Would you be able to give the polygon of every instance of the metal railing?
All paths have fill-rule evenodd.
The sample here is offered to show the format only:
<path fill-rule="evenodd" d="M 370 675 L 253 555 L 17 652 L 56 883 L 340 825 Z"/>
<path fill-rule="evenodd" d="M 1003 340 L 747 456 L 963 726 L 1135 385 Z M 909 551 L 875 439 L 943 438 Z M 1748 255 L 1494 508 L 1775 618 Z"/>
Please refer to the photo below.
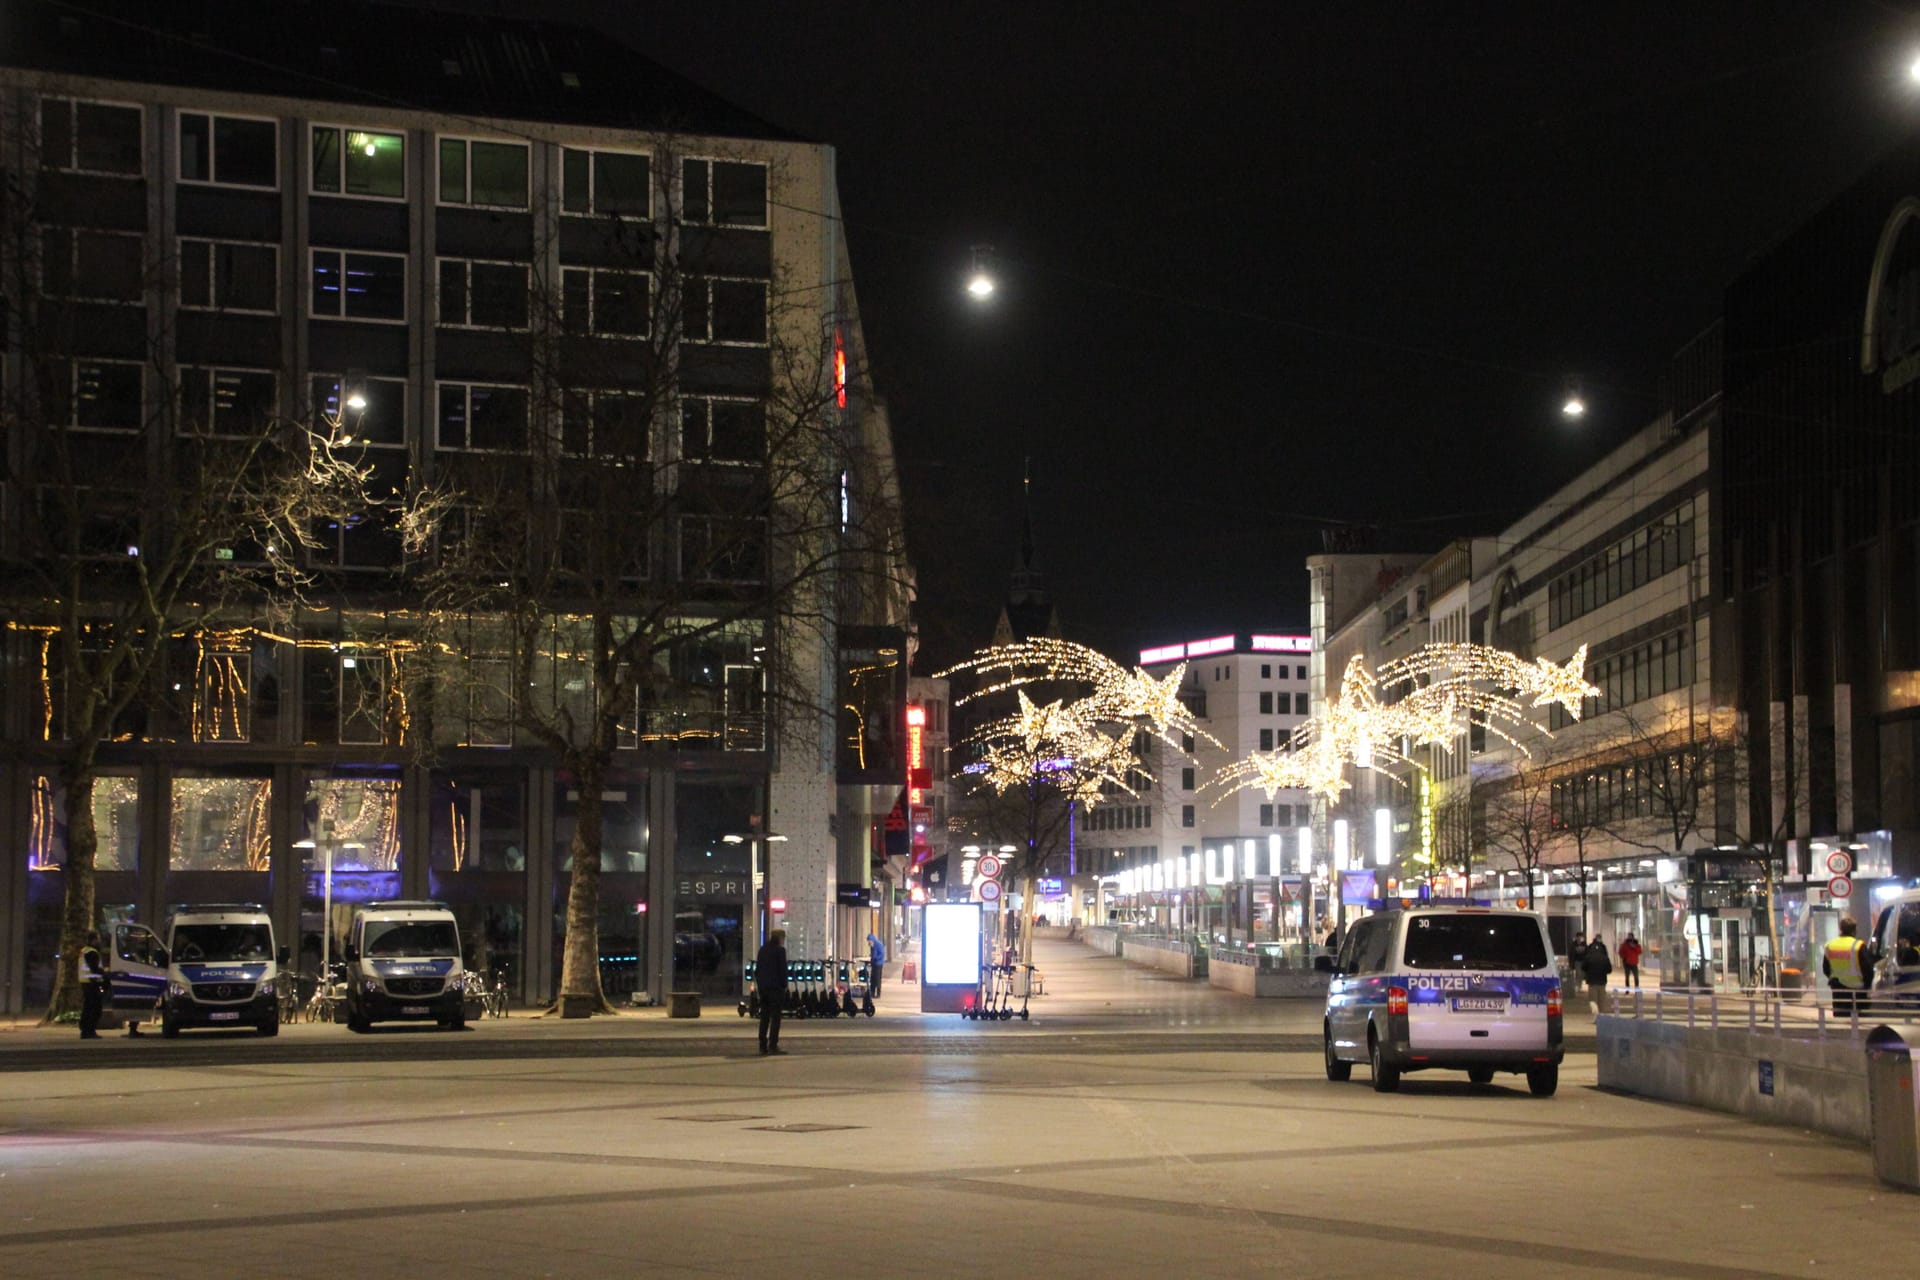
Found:
<path fill-rule="evenodd" d="M 1608 987 L 1608 1008 L 1601 1011 L 1616 1016 L 1716 1030 L 1741 1030 L 1797 1038 L 1821 1039 L 1843 1036 L 1853 1041 L 1864 1038 L 1863 1028 L 1882 1021 L 1920 1021 L 1920 1007 L 1863 992 L 1843 1010 L 1836 1009 L 1813 988 L 1752 985 L 1743 989 Z M 1568 988 L 1566 1000 L 1571 1005 L 1584 999 L 1584 989 Z"/>
<path fill-rule="evenodd" d="M 1253 944 L 1216 945 L 1210 949 L 1211 960 L 1218 962 L 1253 967 L 1259 973 L 1314 972 L 1314 958 L 1319 948 L 1303 943 L 1259 943 Z"/>

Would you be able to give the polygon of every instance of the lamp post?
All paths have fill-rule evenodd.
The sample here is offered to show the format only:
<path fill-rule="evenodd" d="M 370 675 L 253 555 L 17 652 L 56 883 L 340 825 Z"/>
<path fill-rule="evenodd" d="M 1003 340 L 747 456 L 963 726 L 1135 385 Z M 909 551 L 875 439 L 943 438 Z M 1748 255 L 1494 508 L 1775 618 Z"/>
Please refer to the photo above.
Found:
<path fill-rule="evenodd" d="M 747 842 L 750 852 L 750 871 L 748 905 L 748 917 L 754 921 L 755 934 L 750 940 L 753 954 L 756 954 L 768 935 L 767 897 L 764 891 L 766 877 L 761 868 L 759 849 L 763 840 L 769 845 L 787 841 L 789 837 L 772 833 L 744 835 L 729 833 L 721 836 L 722 842 L 735 845 Z M 767 858 L 771 861 L 771 847 Z"/>

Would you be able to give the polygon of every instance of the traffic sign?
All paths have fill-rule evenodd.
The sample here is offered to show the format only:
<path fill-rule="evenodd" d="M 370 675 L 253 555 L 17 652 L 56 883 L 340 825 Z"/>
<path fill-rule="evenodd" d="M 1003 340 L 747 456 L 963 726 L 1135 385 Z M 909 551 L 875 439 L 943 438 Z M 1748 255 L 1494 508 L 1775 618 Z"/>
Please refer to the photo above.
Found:
<path fill-rule="evenodd" d="M 995 880 L 1003 867 L 1001 859 L 992 855 L 987 855 L 980 858 L 976 867 L 976 872 L 979 877 L 988 880 Z"/>
<path fill-rule="evenodd" d="M 1002 894 L 1002 887 L 997 880 L 982 880 L 978 886 L 979 896 L 982 902 L 991 903 L 998 901 Z"/>
<path fill-rule="evenodd" d="M 1834 898 L 1846 898 L 1851 895 L 1852 887 L 1852 881 L 1847 876 L 1835 876 L 1829 881 L 1828 888 L 1829 895 Z"/>
<path fill-rule="evenodd" d="M 1840 850 L 1828 852 L 1826 859 L 1826 867 L 1830 874 L 1837 877 L 1843 877 L 1849 874 L 1853 869 L 1853 860 L 1850 851 Z"/>

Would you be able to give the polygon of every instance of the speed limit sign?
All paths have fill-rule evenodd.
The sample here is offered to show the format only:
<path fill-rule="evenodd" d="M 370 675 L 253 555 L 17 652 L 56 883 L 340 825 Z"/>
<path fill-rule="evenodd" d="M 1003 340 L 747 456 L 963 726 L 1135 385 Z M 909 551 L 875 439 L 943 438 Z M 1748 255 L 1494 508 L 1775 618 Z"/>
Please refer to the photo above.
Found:
<path fill-rule="evenodd" d="M 1827 853 L 1826 866 L 1830 874 L 1836 877 L 1843 877 L 1849 874 L 1853 869 L 1853 858 L 1849 851 L 1838 850 Z"/>
<path fill-rule="evenodd" d="M 1002 894 L 1002 887 L 997 880 L 982 880 L 978 885 L 979 897 L 983 902 L 992 903 L 998 901 Z"/>
<path fill-rule="evenodd" d="M 1835 876 L 1829 881 L 1828 890 L 1830 897 L 1838 899 L 1850 897 L 1852 889 L 1852 882 L 1847 876 Z"/>
<path fill-rule="evenodd" d="M 977 874 L 987 880 L 996 879 L 1003 866 L 1001 859 L 992 855 L 982 856 L 976 867 Z"/>

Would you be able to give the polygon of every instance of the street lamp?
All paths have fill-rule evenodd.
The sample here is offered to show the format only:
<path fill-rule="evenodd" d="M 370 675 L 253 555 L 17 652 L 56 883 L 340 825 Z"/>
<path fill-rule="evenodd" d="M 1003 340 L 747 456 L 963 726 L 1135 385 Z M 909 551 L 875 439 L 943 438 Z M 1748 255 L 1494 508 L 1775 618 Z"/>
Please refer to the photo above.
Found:
<path fill-rule="evenodd" d="M 991 245 L 977 245 L 973 247 L 972 270 L 966 287 L 969 294 L 977 300 L 985 300 L 995 292 L 996 284 L 990 268 L 992 249 Z"/>
<path fill-rule="evenodd" d="M 1579 377 L 1571 377 L 1567 380 L 1561 412 L 1567 419 L 1576 420 L 1584 416 L 1587 409 Z"/>
<path fill-rule="evenodd" d="M 331 819 L 323 824 L 323 836 L 317 841 L 311 837 L 294 843 L 293 848 L 320 850 L 323 860 L 323 894 L 322 957 L 319 978 L 322 989 L 326 986 L 330 963 L 331 917 L 334 842 L 331 838 Z M 341 849 L 365 849 L 364 843 L 350 841 L 339 844 Z"/>
<path fill-rule="evenodd" d="M 770 844 L 787 842 L 788 837 L 773 833 L 741 835 L 729 833 L 720 837 L 724 843 L 733 844 L 748 843 L 750 848 L 749 917 L 756 922 L 756 935 L 751 939 L 755 955 L 769 933 L 768 924 L 767 899 L 763 891 L 765 879 L 760 863 L 759 847 L 762 840 Z M 769 849 L 769 864 L 771 860 L 771 849 Z"/>

